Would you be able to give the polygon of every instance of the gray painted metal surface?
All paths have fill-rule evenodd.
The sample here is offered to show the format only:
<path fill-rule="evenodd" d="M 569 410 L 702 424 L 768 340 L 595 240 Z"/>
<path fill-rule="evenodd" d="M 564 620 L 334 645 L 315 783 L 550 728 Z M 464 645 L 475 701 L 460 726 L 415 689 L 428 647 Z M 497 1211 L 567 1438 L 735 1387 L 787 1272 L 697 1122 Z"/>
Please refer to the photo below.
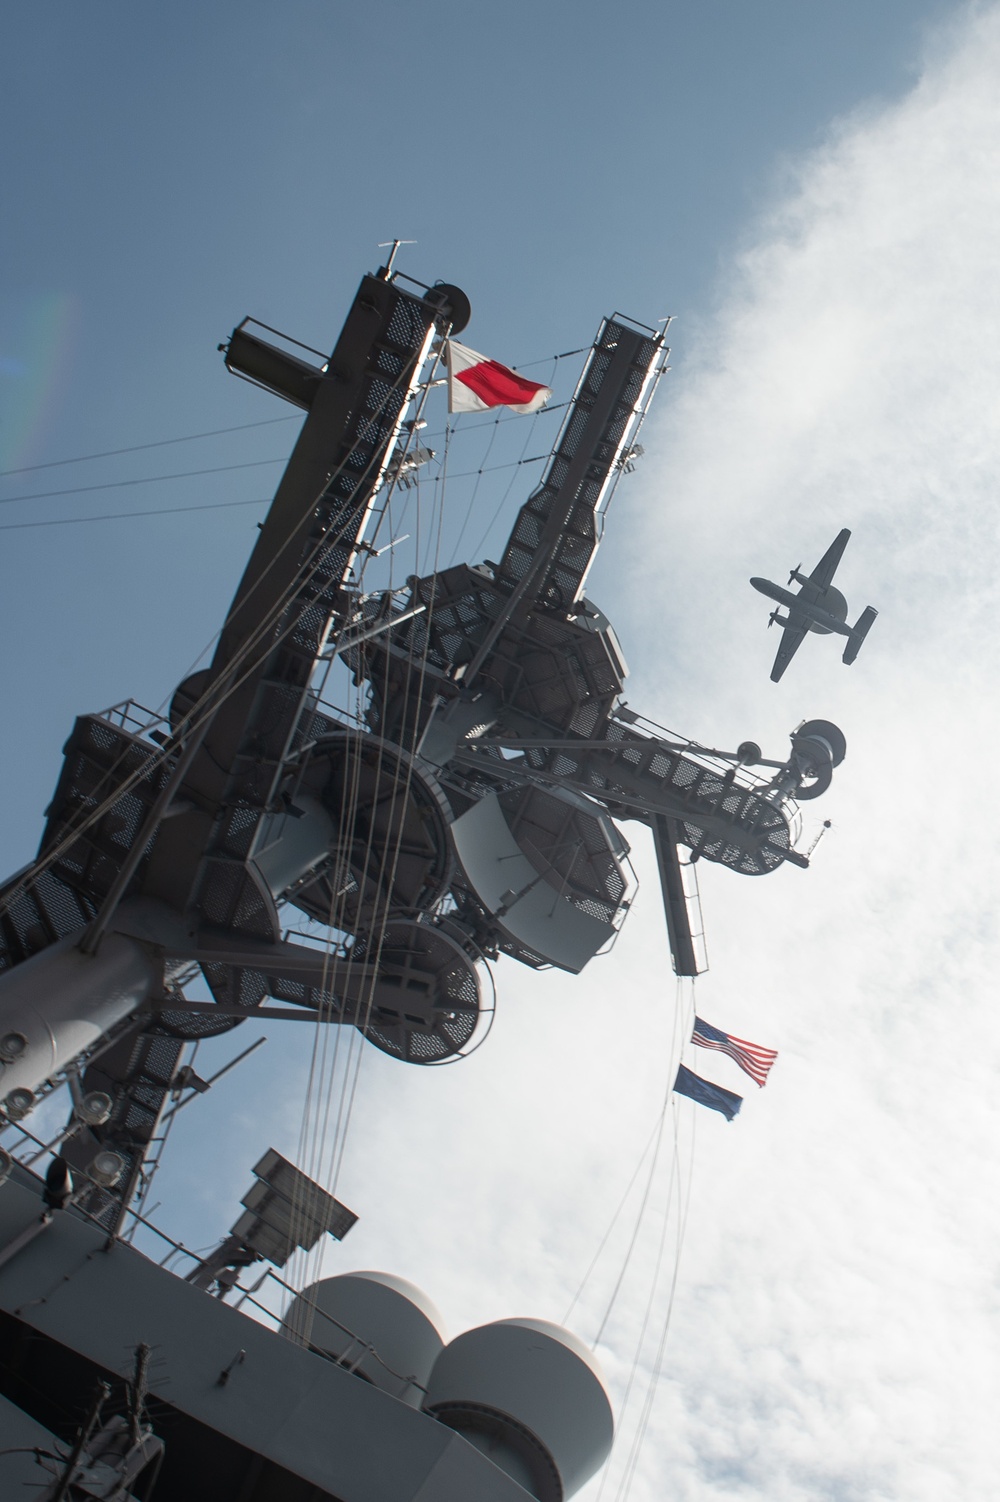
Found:
<path fill-rule="evenodd" d="M 613 1414 L 602 1375 L 592 1352 L 572 1333 L 545 1320 L 506 1319 L 464 1332 L 443 1349 L 431 1373 L 425 1407 L 471 1438 L 483 1436 L 517 1454 L 541 1502 L 559 1502 L 570 1497 L 599 1469 L 610 1453 L 614 1435 Z"/>
<path fill-rule="evenodd" d="M 357 1271 L 325 1279 L 309 1286 L 290 1304 L 281 1324 L 284 1331 L 301 1345 L 328 1353 L 384 1391 L 419 1409 L 422 1404 L 431 1370 L 444 1345 L 442 1317 L 420 1289 L 403 1279 L 381 1272 Z"/>
<path fill-rule="evenodd" d="M 0 1188 L 0 1328 L 14 1356 L 0 1376 L 0 1396 L 24 1411 L 10 1426 L 60 1428 L 59 1412 L 81 1412 L 96 1377 L 119 1383 L 135 1352 L 151 1346 L 158 1361 L 157 1409 L 175 1494 L 193 1502 L 253 1502 L 279 1494 L 289 1502 L 515 1502 L 528 1496 L 561 1502 L 601 1463 L 611 1439 L 610 1406 L 588 1353 L 544 1321 L 507 1321 L 462 1335 L 442 1352 L 418 1319 L 413 1359 L 387 1311 L 356 1310 L 411 1370 L 396 1374 L 398 1396 L 371 1374 L 390 1368 L 361 1330 L 358 1374 L 265 1328 L 123 1245 L 116 1234 L 136 1193 L 188 1040 L 223 1032 L 270 997 L 305 1017 L 359 1026 L 375 1045 L 408 1062 L 437 1063 L 469 1048 L 486 1008 L 483 959 L 502 951 L 526 964 L 578 971 L 612 939 L 632 900 L 626 843 L 613 819 L 637 819 L 655 829 L 674 964 L 687 975 L 697 968 L 677 846 L 748 875 L 807 860 L 793 850 L 789 797 L 821 793 L 843 752 L 835 727 L 810 721 L 771 783 L 643 732 L 619 699 L 628 670 L 610 622 L 583 594 L 613 490 L 635 454 L 635 438 L 668 353 L 662 335 L 617 316 L 602 322 L 539 486 L 522 505 L 499 564 L 462 565 L 408 581 L 409 596 L 361 597 L 350 576 L 377 493 L 412 468 L 403 422 L 435 334 L 447 335 L 450 297 L 464 322 L 468 300 L 448 286 L 410 293 L 386 269 L 363 281 L 329 361 L 314 365 L 240 326 L 228 347 L 230 367 L 306 411 L 306 420 L 223 626 L 213 664 L 178 687 L 164 731 L 126 705 L 79 719 L 71 733 L 36 864 L 6 884 L 0 909 L 0 1052 L 9 1034 L 0 1098 L 41 1085 L 78 1060 L 77 1090 L 105 1092 L 112 1111 L 66 1141 L 65 1159 L 84 1170 L 101 1148 L 120 1155 L 121 1182 L 85 1191 L 90 1221 L 71 1210 L 40 1223 L 38 1183 L 23 1176 Z M 314 672 L 339 652 L 368 696 L 365 722 L 348 726 L 316 702 Z M 316 948 L 282 940 L 279 907 L 287 901 L 324 926 L 328 942 Z M 215 1005 L 187 1003 L 176 978 L 187 961 L 200 965 Z M 244 1265 L 220 1252 L 200 1269 L 206 1287 Z M 428 1401 L 441 1420 L 413 1407 L 432 1357 Z"/>
<path fill-rule="evenodd" d="M 456 852 L 470 886 L 499 929 L 517 945 L 572 973 L 579 973 L 593 956 L 616 935 L 614 925 L 580 910 L 545 879 L 545 870 L 530 861 L 515 839 L 494 793 L 488 793 L 472 806 L 451 826 Z"/>
<path fill-rule="evenodd" d="M 304 1349 L 174 1276 L 119 1241 L 110 1246 L 99 1229 L 65 1212 L 27 1250 L 0 1269 L 0 1308 L 9 1318 L 5 1343 L 10 1352 L 18 1328 L 48 1337 L 66 1352 L 85 1359 L 87 1371 L 121 1377 L 128 1371 L 136 1345 L 144 1341 L 155 1351 L 157 1404 L 198 1422 L 205 1477 L 215 1477 L 210 1488 L 189 1492 L 190 1502 L 253 1502 L 253 1457 L 341 1502 L 501 1502 L 524 1502 L 528 1494 L 466 1441 L 445 1426 L 314 1353 Z M 28 1188 L 11 1181 L 0 1189 L 0 1249 L 39 1215 L 40 1199 Z M 243 1474 L 227 1473 L 220 1486 L 214 1456 L 244 1455 Z M 67 1389 L 59 1395 L 67 1408 L 80 1410 L 90 1393 L 86 1383 L 81 1393 Z"/>
<path fill-rule="evenodd" d="M 55 1435 L 6 1398 L 0 1396 L 0 1433 L 2 1440 L 0 1451 L 0 1496 L 7 1502 L 37 1502 L 41 1488 L 52 1482 L 58 1461 L 48 1458 L 58 1456 L 61 1448 Z"/>
<path fill-rule="evenodd" d="M 14 1089 L 36 1090 L 42 1083 L 102 1040 L 116 1025 L 131 1016 L 153 993 L 162 978 L 162 967 L 140 942 L 120 934 L 110 935 L 98 955 L 86 955 L 78 948 L 83 929 L 54 943 L 19 966 L 0 974 L 0 1036 L 21 1035 L 24 1050 L 0 1067 L 0 1095 L 7 1097 Z"/>
<path fill-rule="evenodd" d="M 689 895 L 685 888 L 684 872 L 679 856 L 680 834 L 676 822 L 661 814 L 653 814 L 651 820 L 670 947 L 675 972 L 678 976 L 695 977 L 707 967 L 697 952 L 692 928 Z"/>

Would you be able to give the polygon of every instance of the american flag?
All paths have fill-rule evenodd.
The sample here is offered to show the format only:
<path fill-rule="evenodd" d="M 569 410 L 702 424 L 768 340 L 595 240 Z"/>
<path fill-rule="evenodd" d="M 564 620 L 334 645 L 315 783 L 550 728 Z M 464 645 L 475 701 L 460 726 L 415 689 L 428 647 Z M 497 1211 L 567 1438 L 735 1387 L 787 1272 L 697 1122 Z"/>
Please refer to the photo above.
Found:
<path fill-rule="evenodd" d="M 733 1059 L 760 1087 L 764 1086 L 769 1070 L 778 1056 L 777 1051 L 763 1047 L 735 1037 L 695 1016 L 692 1042 L 698 1045 L 723 1052 Z"/>

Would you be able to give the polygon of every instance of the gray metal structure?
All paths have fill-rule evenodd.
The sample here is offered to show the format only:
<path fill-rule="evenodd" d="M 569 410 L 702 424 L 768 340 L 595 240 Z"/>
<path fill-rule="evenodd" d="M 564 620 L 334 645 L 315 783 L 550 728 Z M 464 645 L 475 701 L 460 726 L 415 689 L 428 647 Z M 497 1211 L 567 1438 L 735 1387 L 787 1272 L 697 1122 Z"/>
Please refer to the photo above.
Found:
<path fill-rule="evenodd" d="M 0 1457 L 0 1493 L 6 1502 L 54 1502 L 81 1416 L 102 1382 L 108 1388 L 101 1420 L 127 1418 L 120 1445 L 120 1465 L 100 1473 L 93 1452 L 100 1427 L 83 1447 L 65 1502 L 144 1502 L 153 1481 L 152 1502 L 459 1502 L 516 1502 L 573 1495 L 579 1459 L 593 1461 L 595 1440 L 584 1429 L 574 1443 L 557 1405 L 555 1437 L 546 1443 L 545 1401 L 533 1390 L 528 1357 L 526 1412 L 509 1424 L 548 1482 L 545 1494 L 523 1487 L 517 1479 L 533 1473 L 501 1456 L 499 1465 L 462 1430 L 465 1410 L 439 1418 L 408 1399 L 411 1374 L 392 1368 L 359 1329 L 353 1357 L 343 1362 L 296 1343 L 180 1278 L 69 1210 L 59 1214 L 46 1232 L 0 1270 L 0 1381 L 0 1449 L 25 1447 L 21 1454 Z M 38 1222 L 38 1193 L 28 1182 L 10 1181 L 0 1195 L 0 1246 L 6 1246 Z M 607 1412 L 607 1400 L 586 1363 L 572 1361 L 569 1336 L 561 1368 L 599 1411 Z M 473 1370 L 447 1396 L 478 1405 L 480 1425 L 504 1421 L 490 1414 L 482 1389 L 493 1376 L 489 1367 L 477 1379 Z M 525 1356 L 515 1351 L 505 1372 L 507 1406 Z M 152 1353 L 141 1393 L 136 1392 L 137 1352 Z"/>
<path fill-rule="evenodd" d="M 39 1182 L 24 1174 L 0 1192 L 0 1305 L 17 1358 L 0 1379 L 0 1397 L 67 1442 L 66 1415 L 26 1395 L 59 1369 L 76 1402 L 89 1374 L 111 1382 L 111 1347 L 154 1345 L 169 1306 L 183 1326 L 209 1287 L 225 1295 L 248 1262 L 304 1242 L 285 1195 L 263 1179 L 227 1241 L 184 1282 L 153 1268 L 119 1239 L 145 1185 L 166 1109 L 190 1082 L 180 1064 L 186 1042 L 226 1032 L 249 1014 L 354 1025 L 376 1046 L 402 1061 L 431 1064 L 462 1055 L 491 1009 L 488 960 L 502 953 L 535 968 L 554 965 L 576 974 L 615 939 L 634 891 L 622 820 L 652 829 L 675 970 L 685 976 L 704 969 L 693 862 L 702 858 L 749 876 L 808 861 L 794 849 L 795 801 L 822 793 L 845 750 L 839 730 L 820 720 L 798 727 L 785 761 L 766 761 L 750 742 L 728 754 L 673 740 L 622 703 L 626 664 L 610 621 L 584 592 L 612 493 L 637 453 L 636 437 L 667 356 L 663 334 L 616 315 L 601 323 L 541 481 L 523 505 L 498 563 L 462 565 L 410 580 L 406 595 L 362 596 L 351 581 L 373 506 L 411 471 L 428 360 L 469 315 L 459 288 L 402 283 L 388 265 L 362 284 L 329 360 L 290 353 L 245 321 L 225 346 L 228 368 L 305 410 L 303 427 L 219 637 L 213 662 L 176 689 L 167 726 L 146 722 L 131 703 L 79 718 L 71 733 L 36 861 L 0 889 L 0 1106 L 11 1123 L 63 1081 L 78 1103 L 58 1159 L 76 1176 L 73 1194 L 53 1180 L 37 1225 Z M 274 1340 L 285 1354 L 261 1354 L 259 1364 L 321 1361 L 213 1302 L 218 1334 L 190 1330 L 197 1389 L 161 1455 L 172 1495 L 223 1502 L 308 1497 L 441 1499 L 569 1495 L 601 1447 L 578 1454 L 571 1426 L 539 1450 L 514 1426 L 485 1428 L 510 1457 L 507 1473 L 480 1454 L 479 1427 L 452 1392 L 438 1414 L 357 1418 L 369 1438 L 385 1424 L 422 1458 L 393 1480 L 340 1455 L 327 1477 L 264 1446 L 227 1472 L 234 1446 L 253 1447 L 253 1425 L 211 1388 L 250 1383 L 251 1344 Z M 24 1315 L 38 1288 L 79 1255 L 93 1262 L 91 1298 L 122 1302 L 114 1322 L 74 1309 Z M 348 725 L 316 697 L 316 672 L 339 653 L 367 693 L 366 724 Z M 323 1379 L 346 1436 L 354 1409 L 388 1401 L 326 1362 Z M 282 937 L 288 910 L 302 912 L 326 934 L 321 946 Z M 318 1235 L 354 1219 L 314 1185 Z M 127 1447 L 108 1438 L 105 1451 L 153 1463 L 135 1418 Z M 200 970 L 213 1001 L 191 1001 L 183 987 Z M 441 1438 L 452 1405 L 472 1439 Z M 307 1369 L 287 1379 L 314 1406 Z M 495 1337 L 521 1350 L 521 1333 Z M 247 1372 L 225 1365 L 244 1351 Z"/>

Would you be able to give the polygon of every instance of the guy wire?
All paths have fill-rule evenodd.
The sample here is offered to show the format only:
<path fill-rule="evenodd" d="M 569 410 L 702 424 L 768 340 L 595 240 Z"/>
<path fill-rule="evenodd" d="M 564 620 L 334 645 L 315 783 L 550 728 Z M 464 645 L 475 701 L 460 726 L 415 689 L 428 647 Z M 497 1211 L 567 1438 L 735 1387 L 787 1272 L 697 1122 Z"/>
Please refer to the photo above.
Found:
<path fill-rule="evenodd" d="M 216 701 L 211 698 L 212 683 L 180 721 L 171 738 L 174 744 L 159 748 L 145 763 L 120 783 L 52 848 L 31 865 L 27 873 L 0 897 L 0 914 L 20 896 L 32 879 L 41 874 L 65 854 L 72 844 L 139 782 L 144 780 L 173 756 L 174 748 L 186 734 L 197 734 L 207 720 L 245 681 L 271 651 L 294 629 L 297 623 L 294 619 L 252 664 L 244 675 L 228 685 Z M 231 674 L 250 656 L 290 603 L 311 579 L 320 565 L 322 551 L 344 539 L 349 529 L 346 523 L 339 533 L 317 539 L 313 549 L 300 566 L 297 578 L 291 582 L 256 629 L 250 633 L 234 654 L 230 667 Z M 294 539 L 289 534 L 244 595 L 234 602 L 214 640 L 218 640 L 231 620 L 236 609 L 244 606 Z M 303 519 L 317 505 L 344 467 L 346 456 L 303 513 Z M 382 401 L 380 411 L 403 382 L 404 370 L 389 389 Z M 127 752 L 108 770 L 102 781 L 108 784 Z M 375 462 L 374 454 L 362 477 L 366 478 Z"/>
<path fill-rule="evenodd" d="M 304 1106 L 302 1148 L 309 1156 L 311 1174 L 335 1194 L 341 1172 L 364 1053 L 363 1041 L 370 1026 L 379 961 L 389 921 L 413 773 L 412 757 L 421 728 L 421 715 L 416 713 L 410 731 L 412 746 L 399 745 L 406 759 L 404 778 L 393 777 L 385 826 L 386 841 L 379 853 L 379 871 L 373 881 L 374 905 L 365 958 L 367 990 L 347 1048 L 332 1139 L 327 1143 L 340 1045 L 339 1033 L 334 1045 L 332 1066 L 329 1072 L 323 1067 L 329 1044 L 324 1040 L 317 1060 L 315 1042 L 308 1103 Z M 350 808 L 342 808 L 341 826 L 346 844 L 356 816 L 358 788 L 362 765 L 360 753 L 355 756 L 354 786 L 351 790 Z M 375 819 L 369 819 L 365 854 L 359 867 L 362 881 L 370 871 L 376 827 Z M 387 747 L 383 736 L 378 737 L 374 789 L 377 797 L 385 768 Z M 424 630 L 416 702 L 420 705 L 431 634 Z M 414 662 L 411 654 L 406 661 L 403 704 L 410 702 Z M 312 1085 L 318 1064 L 319 1079 L 326 1078 L 323 1100 L 312 1105 Z M 435 572 L 439 561 L 444 489 L 439 490 Z M 386 676 L 381 697 L 383 704 L 387 698 L 388 680 Z M 420 550 L 419 523 L 420 511 L 418 494 L 418 517 L 417 554 Z M 384 656 L 384 672 L 388 675 L 389 657 Z M 330 920 L 336 920 L 331 906 Z M 314 1146 L 307 1147 L 310 1135 Z M 324 1156 L 329 1164 L 323 1168 Z"/>

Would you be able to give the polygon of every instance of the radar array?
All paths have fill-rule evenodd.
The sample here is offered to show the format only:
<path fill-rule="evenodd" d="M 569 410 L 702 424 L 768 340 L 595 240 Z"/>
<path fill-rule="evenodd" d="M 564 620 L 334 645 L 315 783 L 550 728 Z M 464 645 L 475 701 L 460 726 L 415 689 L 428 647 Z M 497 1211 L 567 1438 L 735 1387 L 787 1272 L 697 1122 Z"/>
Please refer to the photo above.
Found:
<path fill-rule="evenodd" d="M 627 666 L 609 619 L 584 593 L 612 494 L 641 451 L 636 439 L 668 355 L 664 334 L 616 314 L 601 323 L 539 483 L 522 506 L 499 561 L 462 564 L 411 577 L 405 589 L 362 595 L 354 573 L 373 511 L 432 454 L 416 441 L 444 342 L 469 319 L 465 294 L 446 284 L 423 288 L 387 268 L 364 278 L 330 359 L 297 345 L 292 354 L 247 319 L 224 346 L 228 368 L 305 411 L 305 421 L 221 631 L 212 664 L 177 687 L 167 725 L 145 722 L 130 703 L 79 718 L 71 733 L 36 861 L 0 891 L 0 1096 L 11 1119 L 60 1081 L 111 1103 L 102 1120 L 77 1123 L 62 1152 L 84 1174 L 98 1152 L 117 1154 L 123 1169 L 112 1185 L 93 1181 L 86 1209 L 113 1233 L 134 1198 L 187 1042 L 226 1031 L 248 1015 L 297 1016 L 356 1027 L 379 1049 L 407 1063 L 440 1064 L 474 1047 L 493 1009 L 488 961 L 503 953 L 525 965 L 578 972 L 613 942 L 635 894 L 623 821 L 652 828 L 675 971 L 686 976 L 703 969 L 694 864 L 700 858 L 749 876 L 808 861 L 794 849 L 795 799 L 819 794 L 845 752 L 841 733 L 823 720 L 798 727 L 786 761 L 766 761 L 750 742 L 730 754 L 671 739 L 622 702 Z M 338 655 L 365 696 L 363 722 L 354 724 L 319 699 L 318 674 Z M 213 1000 L 189 1000 L 183 988 L 200 972 Z M 289 912 L 297 912 L 308 933 L 287 934 Z"/>

